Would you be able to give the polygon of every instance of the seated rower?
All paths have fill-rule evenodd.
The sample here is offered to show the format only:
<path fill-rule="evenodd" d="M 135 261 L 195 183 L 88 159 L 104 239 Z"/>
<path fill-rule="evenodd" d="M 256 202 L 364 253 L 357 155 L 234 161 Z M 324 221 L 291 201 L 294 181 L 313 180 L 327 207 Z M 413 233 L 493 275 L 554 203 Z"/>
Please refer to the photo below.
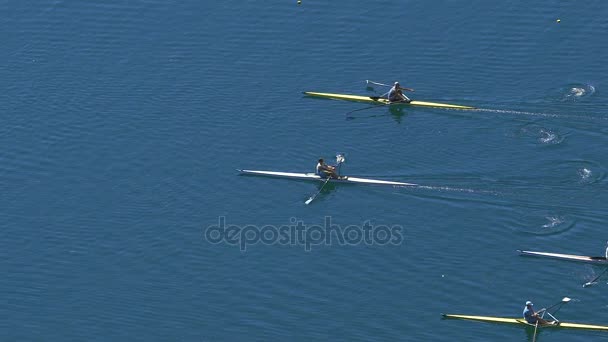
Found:
<path fill-rule="evenodd" d="M 527 323 L 535 325 L 538 323 L 540 325 L 551 325 L 558 324 L 554 321 L 548 321 L 542 318 L 535 312 L 533 308 L 533 303 L 530 301 L 528 301 L 524 304 L 526 305 L 523 311 L 523 316 Z"/>
<path fill-rule="evenodd" d="M 339 176 L 336 172 L 334 166 L 326 165 L 323 159 L 319 159 L 316 168 L 316 174 L 320 176 L 322 178 L 339 178 Z"/>
<path fill-rule="evenodd" d="M 414 89 L 408 88 L 402 88 L 399 83 L 400 82 L 395 82 L 393 87 L 389 90 L 388 95 L 388 99 L 391 103 L 396 102 L 403 102 L 408 103 L 412 101 L 408 98 L 408 97 L 403 94 L 403 90 L 412 91 L 414 91 Z"/>

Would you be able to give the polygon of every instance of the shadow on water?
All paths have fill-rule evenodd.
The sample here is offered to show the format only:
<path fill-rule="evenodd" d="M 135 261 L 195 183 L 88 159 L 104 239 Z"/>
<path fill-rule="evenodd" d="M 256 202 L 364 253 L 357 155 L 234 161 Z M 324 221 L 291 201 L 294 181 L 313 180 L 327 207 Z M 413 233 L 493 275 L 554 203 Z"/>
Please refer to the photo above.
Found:
<path fill-rule="evenodd" d="M 390 106 L 389 109 L 390 114 L 392 115 L 394 119 L 397 123 L 401 123 L 402 119 L 405 115 L 407 115 L 406 107 L 404 106 L 400 106 L 396 105 L 398 106 Z"/>
<path fill-rule="evenodd" d="M 524 330 L 526 335 L 527 341 L 532 342 L 534 341 L 541 335 L 542 329 L 538 329 L 536 333 L 536 339 L 535 336 L 535 328 L 532 326 L 526 326 Z"/>
<path fill-rule="evenodd" d="M 392 116 L 397 123 L 401 123 L 403 118 L 407 113 L 404 106 L 395 105 L 393 106 L 388 106 L 389 111 L 388 115 L 386 112 L 380 114 L 358 115 L 357 112 L 361 112 L 366 110 L 383 109 L 387 106 L 385 105 L 376 105 L 354 110 L 346 113 L 346 120 L 350 120 L 359 119 L 381 117 Z"/>
<path fill-rule="evenodd" d="M 322 201 L 328 198 L 327 196 L 329 195 L 337 189 L 336 183 L 332 183 L 331 180 L 329 182 L 317 183 L 317 184 L 315 188 L 317 189 L 313 191 L 311 191 L 311 195 L 317 194 L 315 196 L 315 201 Z"/>
<path fill-rule="evenodd" d="M 321 194 L 329 194 L 333 192 L 337 189 L 337 183 L 332 183 L 331 179 L 324 187 L 323 184 L 325 183 L 317 183 L 316 189 L 317 191 L 321 191 Z"/>
<path fill-rule="evenodd" d="M 366 114 L 360 115 L 356 112 L 368 111 L 367 110 L 373 111 L 375 109 L 382 108 L 385 106 L 383 105 L 372 105 L 374 106 L 370 106 L 350 111 L 346 113 L 346 120 L 351 120 L 365 118 L 369 118 L 387 116 L 387 114 Z"/>

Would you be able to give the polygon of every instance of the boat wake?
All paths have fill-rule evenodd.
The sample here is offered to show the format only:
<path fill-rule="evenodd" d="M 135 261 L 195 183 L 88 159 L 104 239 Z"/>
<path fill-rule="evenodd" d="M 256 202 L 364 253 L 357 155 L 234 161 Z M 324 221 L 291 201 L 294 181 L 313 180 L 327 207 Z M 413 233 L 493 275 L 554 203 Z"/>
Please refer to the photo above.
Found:
<path fill-rule="evenodd" d="M 431 190 L 435 191 L 458 192 L 465 193 L 486 194 L 490 194 L 497 195 L 500 193 L 496 191 L 464 188 L 460 188 L 444 186 L 434 186 L 418 185 L 414 186 L 419 189 Z"/>
<path fill-rule="evenodd" d="M 551 113 L 532 112 L 522 111 L 509 110 L 493 109 L 489 109 L 479 108 L 472 111 L 506 114 L 515 115 L 521 115 L 538 117 L 561 118 L 565 119 L 588 120 L 608 120 L 608 118 L 604 117 L 593 117 L 582 115 L 571 115 Z"/>
<path fill-rule="evenodd" d="M 560 234 L 570 230 L 574 227 L 575 223 L 573 219 L 560 216 L 547 216 L 544 218 L 548 221 L 538 229 L 533 231 L 527 231 L 527 233 L 535 235 L 551 235 Z"/>

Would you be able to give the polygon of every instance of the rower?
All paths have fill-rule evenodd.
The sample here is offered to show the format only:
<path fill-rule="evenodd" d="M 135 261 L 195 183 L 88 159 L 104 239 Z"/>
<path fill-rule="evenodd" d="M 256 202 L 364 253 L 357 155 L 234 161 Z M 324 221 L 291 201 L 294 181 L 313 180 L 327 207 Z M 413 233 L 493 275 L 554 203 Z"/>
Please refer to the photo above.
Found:
<path fill-rule="evenodd" d="M 548 321 L 542 318 L 534 311 L 533 304 L 530 300 L 525 303 L 525 307 L 523 311 L 523 316 L 527 323 L 535 325 L 538 321 L 538 324 L 543 325 L 553 325 L 557 323 L 554 321 Z"/>
<path fill-rule="evenodd" d="M 334 166 L 332 166 L 325 164 L 324 160 L 322 158 L 318 160 L 318 163 L 316 167 L 316 174 L 320 176 L 322 178 L 339 178 L 339 176 L 336 172 Z"/>
<path fill-rule="evenodd" d="M 414 91 L 413 89 L 407 88 L 403 88 L 401 87 L 399 82 L 395 82 L 393 87 L 389 90 L 388 95 L 388 99 L 391 103 L 394 102 L 403 102 L 408 103 L 412 101 L 408 98 L 408 97 L 403 94 L 403 90 Z"/>

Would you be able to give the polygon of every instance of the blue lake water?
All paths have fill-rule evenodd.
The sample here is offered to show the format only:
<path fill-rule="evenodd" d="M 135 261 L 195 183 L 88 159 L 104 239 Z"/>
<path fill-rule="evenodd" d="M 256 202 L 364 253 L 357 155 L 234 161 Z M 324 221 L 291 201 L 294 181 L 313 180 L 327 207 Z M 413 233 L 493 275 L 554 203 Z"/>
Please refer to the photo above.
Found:
<path fill-rule="evenodd" d="M 574 299 L 558 312 L 561 320 L 608 325 L 607 277 L 591 288 L 580 286 L 602 272 L 602 267 L 517 256 L 516 249 L 603 256 L 606 240 L 608 112 L 607 3 L 599 0 L 582 2 L 472 1 L 380 2 L 274 1 L 59 1 L 3 1 L 1 62 L 0 189 L 0 253 L 4 270 L 0 329 L 5 340 L 129 340 L 281 340 L 532 341 L 530 329 L 441 319 L 441 313 L 518 317 L 528 299 L 541 309 L 567 296 Z M 412 187 L 388 187 L 308 182 L 238 175 L 237 169 L 312 172 L 320 156 L 331 162 L 338 151 L 347 155 L 342 174 L 419 184 Z M 307 98 L 303 90 L 377 96 L 389 90 L 381 86 L 367 87 L 366 79 L 386 84 L 399 80 L 413 99 L 476 106 L 479 110 L 463 111 L 413 107 L 378 107 L 361 110 L 368 104 Z M 608 339 L 607 333 L 543 329 L 537 341 L 583 341 Z M 243 234 L 217 244 L 206 231 L 222 222 Z M 330 244 L 317 243 L 327 221 L 337 229 L 355 232 L 342 243 L 334 235 Z M 291 229 L 274 236 L 278 229 L 300 224 L 307 229 L 300 241 Z M 373 244 L 355 234 L 368 228 L 378 232 Z M 321 189 L 310 206 L 303 203 Z"/>

